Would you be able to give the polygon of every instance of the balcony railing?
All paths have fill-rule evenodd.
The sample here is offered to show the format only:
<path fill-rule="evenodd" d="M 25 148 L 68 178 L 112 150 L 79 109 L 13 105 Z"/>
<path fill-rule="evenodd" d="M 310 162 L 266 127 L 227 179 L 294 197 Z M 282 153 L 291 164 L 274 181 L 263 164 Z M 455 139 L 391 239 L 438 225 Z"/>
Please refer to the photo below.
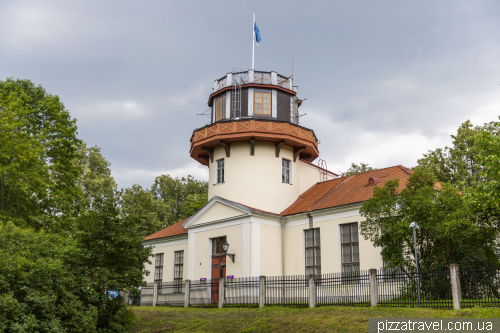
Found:
<path fill-rule="evenodd" d="M 236 84 L 241 85 L 250 84 L 275 85 L 289 90 L 293 90 L 293 81 L 291 77 L 286 77 L 279 74 L 275 72 L 267 72 L 250 70 L 244 72 L 230 73 L 214 82 L 214 93 L 226 87 L 232 86 Z"/>

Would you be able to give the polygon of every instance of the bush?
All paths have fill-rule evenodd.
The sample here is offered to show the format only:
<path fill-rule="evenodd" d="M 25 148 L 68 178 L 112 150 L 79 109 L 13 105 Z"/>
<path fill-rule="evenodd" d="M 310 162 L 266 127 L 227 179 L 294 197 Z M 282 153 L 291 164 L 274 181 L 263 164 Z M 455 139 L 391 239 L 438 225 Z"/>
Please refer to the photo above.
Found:
<path fill-rule="evenodd" d="M 87 292 L 90 284 L 81 277 L 74 274 L 75 270 L 70 264 L 77 255 L 78 250 L 71 238 L 40 232 L 36 232 L 31 229 L 22 229 L 10 224 L 0 225 L 0 330 L 16 332 L 91 332 L 95 330 L 97 319 L 97 309 L 82 301 L 80 295 Z"/>

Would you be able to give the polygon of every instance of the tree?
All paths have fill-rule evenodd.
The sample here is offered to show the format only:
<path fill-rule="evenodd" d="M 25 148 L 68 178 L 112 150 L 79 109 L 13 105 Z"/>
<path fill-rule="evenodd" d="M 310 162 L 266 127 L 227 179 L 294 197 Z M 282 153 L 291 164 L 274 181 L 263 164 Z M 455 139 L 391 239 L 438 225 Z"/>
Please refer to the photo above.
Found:
<path fill-rule="evenodd" d="M 410 177 L 405 188 L 401 189 L 397 179 L 387 181 L 383 187 L 374 187 L 373 197 L 365 202 L 360 210 L 361 214 L 367 219 L 360 224 L 360 231 L 363 237 L 382 249 L 383 260 L 389 263 L 389 267 L 397 267 L 405 271 L 414 271 L 413 244 L 413 233 L 409 226 L 411 222 L 416 222 L 421 227 L 417 232 L 417 248 L 419 255 L 419 265 L 424 269 L 431 269 L 438 266 L 454 263 L 465 264 L 499 262 L 495 254 L 497 248 L 496 239 L 498 235 L 497 229 L 487 221 L 477 219 L 473 209 L 468 201 L 456 188 L 444 183 L 438 191 L 434 176 L 421 170 L 416 170 Z"/>
<path fill-rule="evenodd" d="M 55 220 L 62 218 L 72 211 L 74 202 L 79 195 L 75 182 L 80 170 L 72 162 L 77 155 L 76 148 L 80 142 L 76 137 L 76 121 L 72 119 L 57 96 L 49 94 L 40 86 L 35 86 L 31 81 L 8 79 L 0 82 L 0 215 L 14 218 L 19 223 L 26 223 L 37 228 L 49 228 Z"/>
<path fill-rule="evenodd" d="M 126 309 L 121 298 L 109 300 L 105 290 L 135 291 L 142 283 L 143 274 L 148 274 L 144 267 L 152 251 L 142 246 L 143 236 L 139 226 L 131 220 L 121 218 L 116 185 L 111 175 L 110 166 L 97 147 L 88 148 L 76 136 L 76 124 L 57 97 L 49 94 L 41 87 L 35 87 L 29 80 L 7 80 L 0 83 L 0 317 L 0 329 L 12 331 L 67 332 L 95 332 L 126 331 L 131 322 L 131 312 Z"/>
<path fill-rule="evenodd" d="M 93 197 L 98 195 L 113 196 L 117 188 L 116 183 L 111 175 L 111 163 L 104 158 L 101 153 L 101 149 L 96 146 L 92 147 L 87 147 L 85 143 L 82 141 L 78 147 L 78 159 L 74 160 L 80 171 L 80 172 L 77 182 L 85 198 L 91 200 Z"/>
<path fill-rule="evenodd" d="M 191 176 L 179 178 L 173 178 L 168 175 L 161 175 L 155 179 L 152 189 L 153 196 L 164 205 L 169 208 L 160 214 L 159 218 L 162 223 L 162 228 L 173 224 L 184 218 L 188 217 L 203 206 L 206 202 L 206 196 L 208 189 L 208 183 L 203 181 L 197 181 Z"/>
<path fill-rule="evenodd" d="M 130 188 L 122 189 L 120 195 L 120 201 L 122 217 L 132 221 L 139 226 L 141 234 L 145 236 L 153 233 L 161 229 L 162 223 L 159 217 L 167 214 L 167 206 L 162 202 L 156 199 L 150 190 L 144 189 L 139 185 L 134 185 Z"/>
<path fill-rule="evenodd" d="M 347 177 L 355 175 L 360 173 L 376 170 L 378 169 L 374 168 L 373 168 L 368 165 L 369 164 L 361 163 L 358 165 L 354 163 L 352 163 L 351 167 L 345 172 L 341 172 L 341 177 Z"/>
<path fill-rule="evenodd" d="M 0 332 L 94 332 L 97 324 L 97 307 L 89 304 L 82 300 L 82 296 L 88 295 L 92 282 L 82 271 L 77 260 L 80 252 L 74 239 L 42 231 L 38 232 L 30 228 L 22 229 L 10 223 L 0 224 Z"/>
<path fill-rule="evenodd" d="M 486 124 L 482 126 L 475 126 L 468 120 L 458 127 L 457 135 L 451 135 L 452 139 L 452 147 L 439 148 L 433 151 L 429 151 L 423 158 L 418 160 L 418 165 L 414 170 L 421 169 L 433 174 L 439 182 L 448 182 L 461 190 L 473 187 L 486 180 L 482 175 L 478 167 L 475 147 L 476 143 L 474 137 L 481 132 L 490 133 L 499 132 L 496 128 L 490 124 Z"/>

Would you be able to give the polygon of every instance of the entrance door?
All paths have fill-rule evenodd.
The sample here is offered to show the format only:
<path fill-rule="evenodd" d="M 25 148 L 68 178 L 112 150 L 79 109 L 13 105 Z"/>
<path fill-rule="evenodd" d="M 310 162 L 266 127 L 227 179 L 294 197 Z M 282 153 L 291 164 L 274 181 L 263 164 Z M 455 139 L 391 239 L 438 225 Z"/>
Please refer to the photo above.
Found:
<path fill-rule="evenodd" d="M 219 278 L 226 278 L 226 257 L 223 251 L 223 247 L 222 246 L 226 240 L 226 236 L 212 239 L 212 283 L 211 302 L 218 302 L 219 298 Z"/>

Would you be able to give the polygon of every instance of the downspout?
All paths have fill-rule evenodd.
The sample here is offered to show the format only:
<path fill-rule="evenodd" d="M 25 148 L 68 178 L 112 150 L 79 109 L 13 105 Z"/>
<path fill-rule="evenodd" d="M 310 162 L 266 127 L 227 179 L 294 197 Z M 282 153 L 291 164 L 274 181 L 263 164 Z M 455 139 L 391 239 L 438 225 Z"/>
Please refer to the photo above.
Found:
<path fill-rule="evenodd" d="M 283 216 L 281 222 L 281 237 L 282 237 L 281 241 L 282 245 L 282 278 L 284 279 L 285 268 L 284 257 L 284 226 L 285 216 Z M 285 293 L 285 285 L 286 284 L 282 283 L 282 303 L 284 303 Z"/>
<path fill-rule="evenodd" d="M 284 276 L 285 269 L 285 265 L 284 258 L 285 260 L 284 251 L 284 224 L 285 218 L 283 215 L 281 223 L 281 232 L 282 254 L 282 276 Z"/>

